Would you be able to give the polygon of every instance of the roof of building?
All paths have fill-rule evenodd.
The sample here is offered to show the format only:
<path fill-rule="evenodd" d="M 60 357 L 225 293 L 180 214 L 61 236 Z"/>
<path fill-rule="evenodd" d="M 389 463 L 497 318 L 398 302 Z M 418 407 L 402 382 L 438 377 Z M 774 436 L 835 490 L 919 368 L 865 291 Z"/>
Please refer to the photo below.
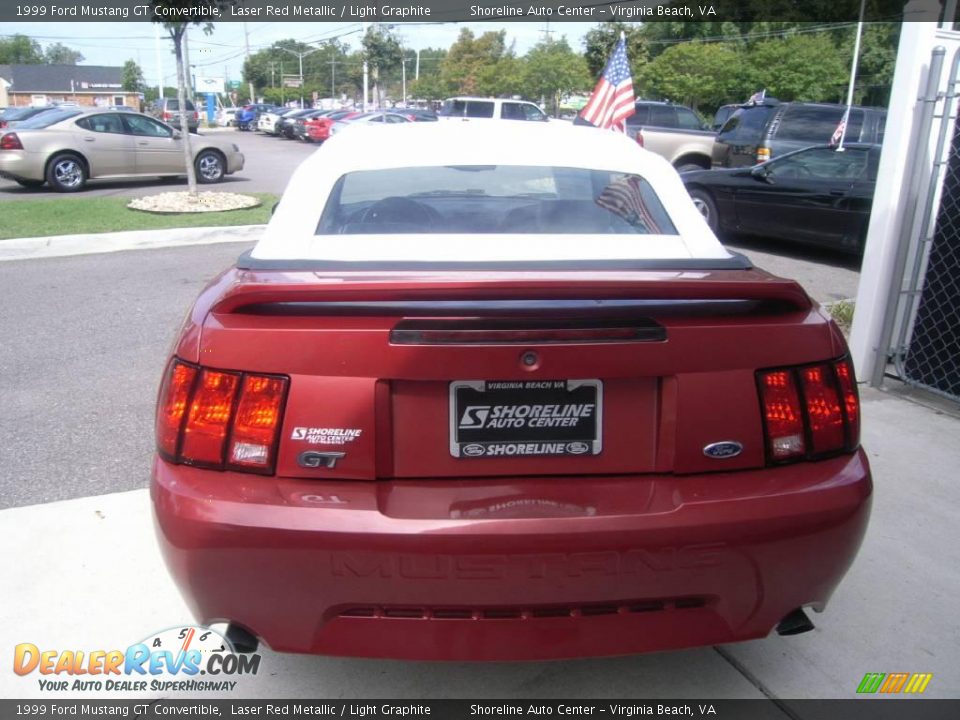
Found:
<path fill-rule="evenodd" d="M 57 92 L 61 93 L 106 92 L 114 92 L 122 89 L 122 68 L 106 66 L 27 64 L 0 66 L 0 76 L 12 82 L 10 92 Z"/>

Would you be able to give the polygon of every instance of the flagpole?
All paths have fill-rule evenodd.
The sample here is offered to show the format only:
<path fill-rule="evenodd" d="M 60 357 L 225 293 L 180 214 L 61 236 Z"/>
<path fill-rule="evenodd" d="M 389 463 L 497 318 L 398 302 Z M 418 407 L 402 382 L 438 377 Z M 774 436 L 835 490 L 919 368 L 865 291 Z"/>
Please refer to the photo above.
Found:
<path fill-rule="evenodd" d="M 622 120 L 616 126 L 618 130 L 622 134 L 626 135 L 626 121 Z M 625 32 L 621 29 L 620 37 L 620 41 L 624 43 L 624 47 L 626 47 L 625 39 Z M 632 72 L 631 74 L 631 84 L 632 82 Z"/>
<path fill-rule="evenodd" d="M 853 100 L 861 39 L 865 6 L 865 0 L 861 0 L 859 19 L 857 26 L 851 72 L 847 95 L 846 108 L 843 118 L 843 127 L 838 145 L 837 151 L 843 152 L 844 147 L 844 143 L 848 122 Z"/>

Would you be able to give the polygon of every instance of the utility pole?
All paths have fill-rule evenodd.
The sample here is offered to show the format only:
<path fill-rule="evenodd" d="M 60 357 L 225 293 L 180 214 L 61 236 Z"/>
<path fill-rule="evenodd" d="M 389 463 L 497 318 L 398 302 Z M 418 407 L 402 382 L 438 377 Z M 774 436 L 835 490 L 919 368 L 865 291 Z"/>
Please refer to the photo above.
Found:
<path fill-rule="evenodd" d="M 416 52 L 415 78 L 415 80 L 419 80 L 420 66 L 420 48 Z"/>
<path fill-rule="evenodd" d="M 544 36 L 544 40 L 549 44 L 552 40 L 552 35 L 555 31 L 550 30 L 550 22 L 546 20 L 545 27 L 541 32 Z"/>
<path fill-rule="evenodd" d="M 249 38 L 249 34 L 247 24 L 245 21 L 243 25 L 245 40 L 245 60 L 249 60 L 250 55 Z M 256 102 L 254 86 L 252 80 L 248 81 L 249 97 L 249 101 L 252 103 Z"/>
<path fill-rule="evenodd" d="M 407 105 L 406 76 L 406 64 L 407 58 L 402 56 L 402 92 L 403 106 L 406 107 Z"/>
<path fill-rule="evenodd" d="M 160 43 L 160 28 L 158 24 L 155 24 L 155 57 L 157 77 L 158 98 L 162 100 L 164 98 L 162 65 Z"/>
<path fill-rule="evenodd" d="M 332 56 L 329 62 L 331 66 L 331 98 L 335 100 L 336 98 L 335 73 L 335 67 L 338 61 Z"/>
<path fill-rule="evenodd" d="M 194 94 L 193 91 L 193 81 L 189 56 L 189 51 L 188 32 L 189 26 L 185 26 L 183 36 L 183 44 L 182 42 L 185 73 L 184 83 L 187 94 L 187 100 L 192 102 Z"/>
<path fill-rule="evenodd" d="M 363 95 L 362 108 L 363 112 L 367 112 L 368 108 L 368 98 L 369 74 L 368 61 L 366 55 L 366 49 L 363 47 L 363 63 L 362 67 L 363 79 Z M 362 24 L 362 32 L 364 40 L 366 39 L 368 23 L 364 22 Z"/>

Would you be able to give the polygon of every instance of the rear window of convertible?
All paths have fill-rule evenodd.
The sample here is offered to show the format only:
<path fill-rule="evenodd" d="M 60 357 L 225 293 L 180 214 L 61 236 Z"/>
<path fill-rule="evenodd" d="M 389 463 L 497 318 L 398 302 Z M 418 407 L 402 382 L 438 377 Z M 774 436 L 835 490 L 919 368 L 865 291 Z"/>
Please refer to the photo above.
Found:
<path fill-rule="evenodd" d="M 341 176 L 334 186 L 317 227 L 317 235 L 458 233 L 475 234 L 678 234 L 651 185 L 639 175 L 579 168 L 500 165 L 470 165 L 401 168 L 359 171 Z"/>

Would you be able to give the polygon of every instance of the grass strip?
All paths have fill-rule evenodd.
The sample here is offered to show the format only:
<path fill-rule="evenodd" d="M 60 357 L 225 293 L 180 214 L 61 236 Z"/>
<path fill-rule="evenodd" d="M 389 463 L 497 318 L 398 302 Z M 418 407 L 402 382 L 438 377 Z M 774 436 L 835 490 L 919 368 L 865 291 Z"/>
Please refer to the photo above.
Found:
<path fill-rule="evenodd" d="M 161 215 L 130 210 L 126 206 L 131 198 L 113 197 L 90 197 L 74 196 L 58 198 L 8 200 L 0 203 L 0 240 L 19 238 L 156 229 L 264 224 L 269 220 L 272 207 L 279 197 L 271 193 L 248 193 L 262 200 L 260 207 L 230 211 Z"/>

